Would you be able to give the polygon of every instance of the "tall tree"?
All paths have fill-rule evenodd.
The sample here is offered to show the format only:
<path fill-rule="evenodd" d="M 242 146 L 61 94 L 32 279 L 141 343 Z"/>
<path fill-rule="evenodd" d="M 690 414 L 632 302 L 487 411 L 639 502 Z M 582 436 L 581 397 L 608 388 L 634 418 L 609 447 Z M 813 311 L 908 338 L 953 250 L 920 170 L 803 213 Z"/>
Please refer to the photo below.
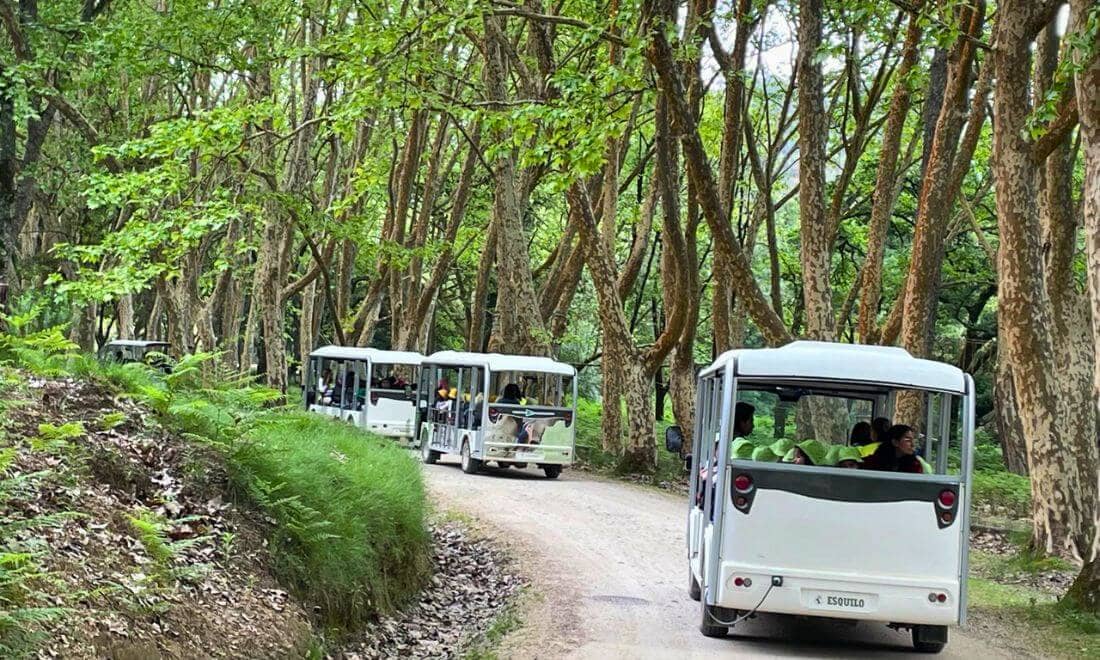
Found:
<path fill-rule="evenodd" d="M 825 207 L 825 161 L 828 124 L 824 103 L 824 84 L 819 50 L 822 44 L 823 0 L 799 0 L 798 56 L 799 184 L 800 253 L 807 332 L 811 338 L 828 341 L 835 339 L 835 332 L 830 275 L 834 240 Z"/>
<path fill-rule="evenodd" d="M 1081 40 L 1081 45 L 1069 54 L 1076 67 L 1074 82 L 1081 130 L 1085 175 L 1082 213 L 1084 217 L 1088 289 L 1093 320 L 1092 333 L 1094 353 L 1094 393 L 1100 393 L 1100 50 L 1094 40 Z M 1067 599 L 1079 606 L 1100 614 L 1100 553 L 1094 547 L 1092 558 L 1088 557 L 1081 573 L 1068 592 Z M 1087 0 L 1072 0 L 1071 5 L 1071 21 L 1083 35 L 1095 35 L 1100 24 L 1100 13 L 1095 2 Z M 1100 406 L 1100 396 L 1094 396 L 1095 405 Z"/>
<path fill-rule="evenodd" d="M 993 59 L 997 82 L 994 93 L 994 167 L 1000 248 L 998 267 L 1000 318 L 1012 367 L 1022 426 L 1027 445 L 1032 488 L 1033 546 L 1039 551 L 1090 555 L 1095 537 L 1095 471 L 1084 475 L 1074 450 L 1096 453 L 1095 442 L 1075 442 L 1068 426 L 1071 421 L 1060 416 L 1051 302 L 1044 272 L 1040 222 L 1034 201 L 1038 194 L 1035 146 L 1026 131 L 1031 104 L 1029 96 L 1031 63 L 1030 45 L 1051 18 L 1057 2 L 1036 3 L 1013 0 L 1000 3 L 994 36 Z"/>

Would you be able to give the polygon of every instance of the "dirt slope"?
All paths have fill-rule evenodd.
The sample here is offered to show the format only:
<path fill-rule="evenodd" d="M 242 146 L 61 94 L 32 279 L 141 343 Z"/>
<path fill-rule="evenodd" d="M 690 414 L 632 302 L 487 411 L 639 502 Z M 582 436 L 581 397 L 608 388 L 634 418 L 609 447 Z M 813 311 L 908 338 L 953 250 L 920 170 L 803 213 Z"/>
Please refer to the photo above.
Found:
<path fill-rule="evenodd" d="M 478 518 L 511 544 L 532 581 L 534 593 L 524 605 L 525 626 L 505 639 L 501 654 L 507 657 L 542 658 L 562 657 L 599 658 L 770 657 L 876 657 L 888 653 L 893 657 L 912 656 L 909 636 L 875 624 L 844 625 L 763 616 L 739 626 L 730 639 L 707 639 L 698 632 L 699 605 L 688 598 L 684 537 L 685 513 L 682 498 L 622 483 L 600 480 L 567 471 L 559 481 L 548 481 L 535 471 L 495 470 L 476 476 L 465 475 L 453 463 L 426 467 L 427 482 L 438 501 Z M 942 658 L 977 658 L 1020 657 L 1018 652 L 1009 652 L 954 629 Z"/>
<path fill-rule="evenodd" d="M 268 569 L 264 523 L 253 513 L 239 510 L 222 500 L 227 481 L 218 455 L 165 432 L 145 409 L 86 382 L 19 377 L 0 385 L 0 453 L 5 453 L 7 469 L 0 469 L 0 528 L 17 530 L 0 541 L 0 551 L 28 551 L 47 576 L 28 582 L 27 606 L 63 608 L 63 613 L 43 623 L 41 656 L 71 658 L 241 657 L 280 658 L 306 654 L 312 635 L 306 612 L 279 588 Z"/>

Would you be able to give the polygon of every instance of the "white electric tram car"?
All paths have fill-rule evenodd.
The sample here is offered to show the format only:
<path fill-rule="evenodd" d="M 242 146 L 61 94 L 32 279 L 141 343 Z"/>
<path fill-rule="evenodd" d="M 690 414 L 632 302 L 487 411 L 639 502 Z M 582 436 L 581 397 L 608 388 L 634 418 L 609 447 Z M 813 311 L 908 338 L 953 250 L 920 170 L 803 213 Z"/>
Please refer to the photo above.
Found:
<path fill-rule="evenodd" d="M 425 463 L 434 463 L 444 454 L 459 454 L 464 473 L 475 473 L 488 461 L 500 467 L 524 467 L 535 464 L 549 479 L 558 478 L 564 466 L 571 465 L 574 455 L 575 432 L 576 372 L 572 366 L 544 357 L 441 351 L 424 358 L 419 389 L 420 423 L 420 445 Z"/>
<path fill-rule="evenodd" d="M 303 386 L 305 405 L 307 409 L 341 419 L 379 435 L 393 438 L 403 442 L 410 442 L 416 437 L 416 389 L 423 357 L 420 353 L 336 346 L 331 345 L 317 349 L 310 354 Z"/>
<path fill-rule="evenodd" d="M 969 522 L 975 395 L 973 378 L 954 366 L 913 357 L 903 349 L 800 341 L 777 349 L 727 351 L 700 373 L 691 459 L 691 490 L 687 529 L 691 596 L 700 602 L 701 633 L 721 637 L 748 616 L 764 613 L 874 621 L 910 631 L 915 648 L 936 653 L 946 644 L 948 626 L 963 624 L 966 618 Z M 874 444 L 852 453 L 847 428 L 879 418 L 913 427 L 920 467 L 911 472 L 845 468 L 870 460 Z M 817 461 L 784 462 L 776 453 L 808 440 L 855 458 L 839 468 L 817 453 Z M 666 449 L 681 452 L 682 432 L 673 426 L 666 435 Z M 752 415 L 755 425 L 737 419 Z"/>

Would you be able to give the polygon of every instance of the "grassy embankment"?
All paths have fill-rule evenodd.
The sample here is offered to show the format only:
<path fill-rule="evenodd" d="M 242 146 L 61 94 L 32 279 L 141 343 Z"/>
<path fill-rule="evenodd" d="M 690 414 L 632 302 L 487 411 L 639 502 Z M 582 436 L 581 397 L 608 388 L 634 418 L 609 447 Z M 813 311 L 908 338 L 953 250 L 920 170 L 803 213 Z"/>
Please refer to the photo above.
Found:
<path fill-rule="evenodd" d="M 22 337 L 0 336 L 0 359 L 6 380 L 17 382 L 31 374 L 49 378 L 67 377 L 98 383 L 119 397 L 135 399 L 154 411 L 156 421 L 172 433 L 219 457 L 228 479 L 226 496 L 244 508 L 258 510 L 268 523 L 268 544 L 273 574 L 299 601 L 316 608 L 315 625 L 337 631 L 353 630 L 378 613 L 391 612 L 417 592 L 429 574 L 430 558 L 426 495 L 416 460 L 392 444 L 345 425 L 272 404 L 279 395 L 248 381 L 215 375 L 208 355 L 186 358 L 170 376 L 163 376 L 139 365 L 106 365 L 79 353 L 55 331 Z M 53 524 L 65 511 L 15 523 L 0 514 L 0 650 L 7 656 L 34 646 L 33 629 L 65 617 L 67 605 L 49 597 L 49 575 L 43 575 L 35 558 L 55 550 L 7 541 L 17 529 Z M 20 451 L 36 451 L 38 439 L 0 436 L 0 507 L 18 497 L 32 477 L 8 468 Z M 56 469 L 84 470 L 82 453 L 72 452 Z"/>
<path fill-rule="evenodd" d="M 1011 641 L 1014 647 L 1039 656 L 1066 658 L 1100 658 L 1100 617 L 1079 610 L 1059 600 L 1059 589 L 1043 586 L 1044 576 L 1054 573 L 1073 574 L 1077 568 L 1059 559 L 1036 557 L 1020 545 L 1017 554 L 1003 555 L 972 549 L 970 554 L 971 572 L 969 583 L 969 612 L 980 633 L 988 629 L 1000 639 Z M 1014 538 L 1017 544 L 1025 542 L 1024 538 Z"/>

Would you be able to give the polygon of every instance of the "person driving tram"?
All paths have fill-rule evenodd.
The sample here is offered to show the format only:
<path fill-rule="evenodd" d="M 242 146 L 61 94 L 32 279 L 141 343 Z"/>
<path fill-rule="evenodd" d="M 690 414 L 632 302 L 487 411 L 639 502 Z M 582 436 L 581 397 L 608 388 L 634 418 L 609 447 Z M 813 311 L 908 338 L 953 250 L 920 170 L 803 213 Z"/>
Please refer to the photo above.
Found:
<path fill-rule="evenodd" d="M 507 383 L 501 396 L 497 399 L 497 403 L 512 405 L 522 405 L 523 401 L 523 394 L 518 385 L 514 383 Z"/>

